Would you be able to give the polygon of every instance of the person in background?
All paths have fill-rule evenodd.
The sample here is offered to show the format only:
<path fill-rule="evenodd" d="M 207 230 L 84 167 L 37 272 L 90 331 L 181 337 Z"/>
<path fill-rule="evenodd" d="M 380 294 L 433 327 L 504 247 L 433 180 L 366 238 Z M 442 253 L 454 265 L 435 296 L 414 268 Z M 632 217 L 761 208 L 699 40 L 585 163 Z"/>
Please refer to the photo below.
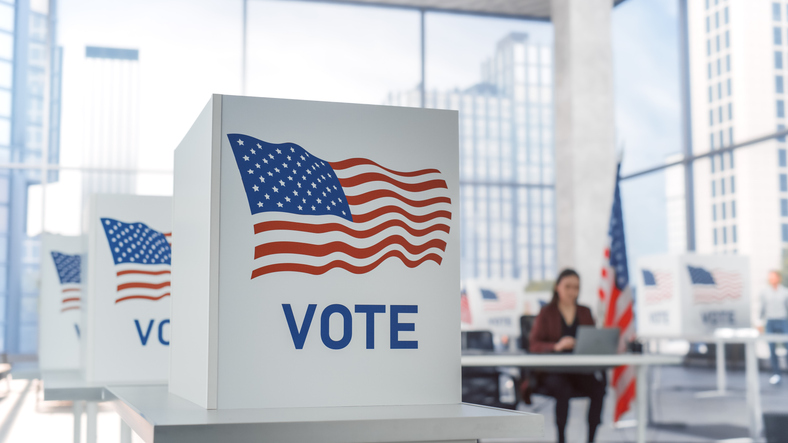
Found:
<path fill-rule="evenodd" d="M 559 275 L 555 283 L 551 302 L 542 308 L 535 321 L 529 337 L 531 353 L 571 352 L 574 348 L 576 332 L 579 325 L 595 326 L 595 322 L 589 308 L 577 304 L 580 286 L 579 274 L 571 269 L 565 269 Z M 590 403 L 588 414 L 588 442 L 594 442 L 597 427 L 601 422 L 601 416 L 606 388 L 606 381 L 603 373 L 598 378 L 596 373 L 541 373 L 538 377 L 538 383 L 546 393 L 556 399 L 555 412 L 559 443 L 565 443 L 565 429 L 568 417 L 569 401 L 571 397 L 590 397 Z"/>
<path fill-rule="evenodd" d="M 768 286 L 761 292 L 761 321 L 765 320 L 765 329 L 766 333 L 774 333 L 779 334 L 788 333 L 788 288 L 781 285 L 781 275 L 779 271 L 775 270 L 771 270 L 768 275 Z M 776 343 L 769 343 L 771 365 L 773 374 L 769 380 L 772 385 L 780 384 L 781 380 L 779 361 L 776 352 Z"/>

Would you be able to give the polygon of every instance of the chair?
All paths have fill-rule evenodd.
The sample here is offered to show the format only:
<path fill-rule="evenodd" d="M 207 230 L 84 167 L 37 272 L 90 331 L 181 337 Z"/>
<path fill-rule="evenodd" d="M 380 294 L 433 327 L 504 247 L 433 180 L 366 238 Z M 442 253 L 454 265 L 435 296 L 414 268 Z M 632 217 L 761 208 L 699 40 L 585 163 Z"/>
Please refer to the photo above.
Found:
<path fill-rule="evenodd" d="M 462 398 L 463 402 L 510 409 L 515 409 L 518 399 L 514 388 L 516 381 L 510 375 L 495 368 L 487 367 L 462 367 Z M 462 331 L 462 351 L 494 351 L 493 336 L 491 331 Z M 502 386 L 511 385 L 511 395 L 501 391 Z"/>

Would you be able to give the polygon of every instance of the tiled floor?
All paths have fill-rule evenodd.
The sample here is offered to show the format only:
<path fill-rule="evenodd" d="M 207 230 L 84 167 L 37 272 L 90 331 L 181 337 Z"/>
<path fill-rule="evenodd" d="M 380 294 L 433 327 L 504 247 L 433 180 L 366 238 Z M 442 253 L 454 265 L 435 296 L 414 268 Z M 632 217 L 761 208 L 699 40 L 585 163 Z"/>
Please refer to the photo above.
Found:
<path fill-rule="evenodd" d="M 654 387 L 652 417 L 655 424 L 649 427 L 648 442 L 704 442 L 737 439 L 747 436 L 744 371 L 729 371 L 728 384 L 732 395 L 720 398 L 697 399 L 695 393 L 715 389 L 715 374 L 712 369 L 700 368 L 666 367 L 653 373 Z M 71 402 L 44 402 L 39 381 L 13 380 L 8 391 L 5 381 L 0 382 L 0 442 L 19 443 L 71 443 L 73 436 L 73 419 Z M 788 381 L 776 387 L 768 384 L 768 374 L 761 373 L 762 406 L 765 412 L 788 412 Z M 610 425 L 613 397 L 608 394 L 603 425 L 598 434 L 597 442 L 634 442 L 635 431 L 633 427 L 618 429 Z M 98 419 L 99 443 L 119 443 L 120 419 L 107 405 L 101 405 Z M 569 443 L 584 443 L 586 430 L 585 418 L 587 399 L 572 399 L 568 435 Z M 555 441 L 553 401 L 546 397 L 535 396 L 532 407 L 520 406 L 521 410 L 544 414 L 547 426 L 545 437 L 527 442 Z M 139 443 L 140 439 L 135 434 L 132 441 Z M 83 417 L 83 442 L 85 437 Z"/>

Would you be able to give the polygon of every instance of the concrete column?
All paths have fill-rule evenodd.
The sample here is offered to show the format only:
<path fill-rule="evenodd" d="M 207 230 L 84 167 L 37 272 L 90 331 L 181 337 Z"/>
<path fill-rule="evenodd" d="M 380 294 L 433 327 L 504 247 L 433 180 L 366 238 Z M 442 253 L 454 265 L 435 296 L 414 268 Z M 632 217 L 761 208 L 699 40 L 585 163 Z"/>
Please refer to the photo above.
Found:
<path fill-rule="evenodd" d="M 580 301 L 595 308 L 603 254 L 606 241 L 614 187 L 616 161 L 613 104 L 613 79 L 611 29 L 612 0 L 551 0 L 551 9 L 555 46 L 555 128 L 556 170 L 557 261 L 559 269 L 573 266 L 582 278 Z"/>

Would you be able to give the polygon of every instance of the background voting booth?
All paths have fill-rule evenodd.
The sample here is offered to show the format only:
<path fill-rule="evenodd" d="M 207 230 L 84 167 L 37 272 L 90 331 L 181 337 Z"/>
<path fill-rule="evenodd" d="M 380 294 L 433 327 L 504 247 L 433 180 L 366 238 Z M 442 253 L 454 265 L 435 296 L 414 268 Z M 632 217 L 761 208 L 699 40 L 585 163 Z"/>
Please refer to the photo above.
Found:
<path fill-rule="evenodd" d="M 172 199 L 168 197 L 117 195 L 94 195 L 91 200 L 89 214 L 86 277 L 86 294 L 84 344 L 85 358 L 84 375 L 88 381 L 117 382 L 155 382 L 166 383 L 168 376 L 170 321 L 170 277 L 172 217 Z"/>
<path fill-rule="evenodd" d="M 526 282 L 515 280 L 470 280 L 461 282 L 461 330 L 487 330 L 498 336 L 507 336 L 517 338 L 520 334 L 520 316 L 525 315 L 536 316 L 544 304 L 549 303 L 552 293 L 546 291 L 534 292 L 525 292 Z"/>
<path fill-rule="evenodd" d="M 718 328 L 747 328 L 751 326 L 750 282 L 748 258 L 731 255 L 718 255 L 712 256 L 688 254 L 644 257 L 638 261 L 637 286 L 642 289 L 638 295 L 637 312 L 638 336 L 651 337 L 679 338 L 709 336 Z"/>
<path fill-rule="evenodd" d="M 82 306 L 84 297 L 81 270 L 84 249 L 83 238 L 79 236 L 66 236 L 43 233 L 41 241 L 41 273 L 39 303 L 39 367 L 41 371 L 62 370 L 79 370 L 81 366 L 80 353 L 80 337 L 82 328 Z"/>

